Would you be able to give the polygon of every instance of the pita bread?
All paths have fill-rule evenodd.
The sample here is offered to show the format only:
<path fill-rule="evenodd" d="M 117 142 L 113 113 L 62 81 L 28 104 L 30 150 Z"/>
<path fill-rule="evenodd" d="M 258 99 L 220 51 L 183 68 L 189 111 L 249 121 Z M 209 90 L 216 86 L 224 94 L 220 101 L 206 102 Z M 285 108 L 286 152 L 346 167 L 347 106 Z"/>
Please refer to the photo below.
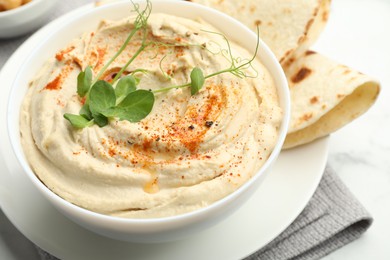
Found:
<path fill-rule="evenodd" d="M 349 68 L 312 51 L 307 51 L 287 67 L 284 68 L 289 83 L 291 99 L 291 118 L 288 134 L 284 144 L 283 148 L 289 148 L 310 142 L 316 139 L 327 135 L 335 131 L 361 115 L 370 108 L 375 101 L 379 93 L 379 83 L 370 77 Z"/>
<path fill-rule="evenodd" d="M 252 29 L 258 24 L 260 29 L 260 36 L 271 48 L 282 65 L 289 83 L 291 95 L 291 120 L 287 137 L 283 147 L 287 149 L 310 142 L 333 132 L 347 124 L 368 110 L 374 103 L 379 93 L 380 87 L 378 82 L 368 76 L 342 65 L 308 49 L 319 36 L 328 18 L 330 7 L 330 0 L 315 0 L 297 1 L 275 0 L 246 0 L 242 1 L 230 0 L 191 0 L 195 2 L 206 5 L 224 12 L 239 20 Z"/>
<path fill-rule="evenodd" d="M 275 55 L 281 63 L 288 60 L 291 55 L 295 54 L 300 50 L 305 51 L 318 37 L 327 21 L 329 10 L 330 0 L 307 0 L 298 2 L 282 0 L 208 0 L 190 0 L 193 2 L 205 5 L 219 10 L 235 18 L 243 23 L 256 32 L 259 25 L 260 37 L 273 51 Z"/>

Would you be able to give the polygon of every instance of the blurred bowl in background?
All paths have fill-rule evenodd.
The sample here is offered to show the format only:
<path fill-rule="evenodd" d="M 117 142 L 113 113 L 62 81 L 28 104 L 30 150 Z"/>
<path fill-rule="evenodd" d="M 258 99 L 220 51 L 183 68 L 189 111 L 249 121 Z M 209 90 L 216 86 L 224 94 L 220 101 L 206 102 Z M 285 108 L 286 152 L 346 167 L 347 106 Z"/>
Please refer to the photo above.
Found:
<path fill-rule="evenodd" d="M 9 10 L 0 12 L 0 39 L 16 37 L 27 33 L 37 28 L 43 24 L 46 20 L 50 11 L 56 4 L 58 0 L 32 0 L 32 1 L 14 9 Z"/>

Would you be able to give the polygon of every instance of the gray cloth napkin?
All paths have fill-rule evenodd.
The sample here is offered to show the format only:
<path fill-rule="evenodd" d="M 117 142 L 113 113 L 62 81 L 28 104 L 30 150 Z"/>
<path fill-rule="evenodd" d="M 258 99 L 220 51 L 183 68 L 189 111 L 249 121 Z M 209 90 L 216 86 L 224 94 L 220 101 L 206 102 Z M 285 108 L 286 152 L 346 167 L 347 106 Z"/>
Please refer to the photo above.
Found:
<path fill-rule="evenodd" d="M 288 259 L 301 260 L 318 259 L 353 241 L 358 238 L 369 228 L 373 221 L 371 216 L 353 195 L 330 167 L 327 167 L 323 177 L 315 193 L 303 211 L 291 225 L 280 235 L 265 247 L 245 259 L 246 260 L 274 259 L 281 260 Z"/>
<path fill-rule="evenodd" d="M 315 193 L 303 211 L 291 225 L 275 239 L 266 246 L 248 257 L 244 260 L 310 260 L 319 259 L 324 256 L 347 244 L 360 237 L 370 226 L 373 220 L 371 216 L 353 195 L 330 167 L 325 168 L 324 175 Z M 38 248 L 39 254 L 42 260 L 57 260 L 57 258 Z"/>
<path fill-rule="evenodd" d="M 373 220 L 370 215 L 348 190 L 342 182 L 328 166 L 325 171 L 324 176 L 316 192 L 305 209 L 293 223 L 281 234 L 273 241 L 266 246 L 245 259 L 245 260 L 272 259 L 282 260 L 287 259 L 318 259 L 356 239 L 366 231 L 370 226 Z M 0 69 L 13 52 L 26 40 L 29 35 L 9 40 L 0 40 Z M 62 14 L 74 9 L 87 3 L 94 2 L 91 0 L 68 0 L 66 1 L 59 1 L 58 5 L 48 19 L 50 20 L 54 19 Z M 49 254 L 38 248 L 38 252 L 42 260 L 52 260 L 57 258 Z"/>

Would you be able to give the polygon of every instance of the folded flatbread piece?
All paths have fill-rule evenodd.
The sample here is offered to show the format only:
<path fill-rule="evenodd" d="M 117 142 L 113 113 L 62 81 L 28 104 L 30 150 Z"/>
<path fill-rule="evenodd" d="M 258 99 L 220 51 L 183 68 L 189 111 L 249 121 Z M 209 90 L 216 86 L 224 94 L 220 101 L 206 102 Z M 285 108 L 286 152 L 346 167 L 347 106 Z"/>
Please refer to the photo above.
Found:
<path fill-rule="evenodd" d="M 380 88 L 379 83 L 372 78 L 329 59 L 308 49 L 317 39 L 327 21 L 330 8 L 330 0 L 313 0 L 297 1 L 287 0 L 245 0 L 241 1 L 233 0 L 190 0 L 194 2 L 203 4 L 222 11 L 239 20 L 253 30 L 259 25 L 261 39 L 272 49 L 282 65 L 289 83 L 291 95 L 291 120 L 287 137 L 283 147 L 285 149 L 308 143 L 316 139 L 327 135 L 346 125 L 369 109 L 375 101 L 379 93 Z"/>
<path fill-rule="evenodd" d="M 315 42 L 325 25 L 327 20 L 330 6 L 330 0 L 306 0 L 302 1 L 284 0 L 191 0 L 189 1 L 205 5 L 221 11 L 237 19 L 254 31 L 259 27 L 260 37 L 271 49 L 281 63 L 286 62 L 291 56 L 305 51 Z"/>
<path fill-rule="evenodd" d="M 291 99 L 291 119 L 288 134 L 284 144 L 283 148 L 289 148 L 310 142 L 316 139 L 327 135 L 333 132 L 347 124 L 368 110 L 374 103 L 379 93 L 379 84 L 372 78 L 348 67 L 340 64 L 313 51 L 306 51 L 293 62 L 284 68 L 289 83 Z"/>

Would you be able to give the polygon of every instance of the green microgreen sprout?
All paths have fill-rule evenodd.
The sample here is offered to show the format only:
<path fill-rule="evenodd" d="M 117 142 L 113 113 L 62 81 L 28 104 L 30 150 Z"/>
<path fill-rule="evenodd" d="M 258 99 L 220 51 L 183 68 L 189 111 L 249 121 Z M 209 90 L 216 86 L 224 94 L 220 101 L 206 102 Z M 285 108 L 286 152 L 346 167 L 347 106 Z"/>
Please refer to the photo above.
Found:
<path fill-rule="evenodd" d="M 186 88 L 190 88 L 192 96 L 197 94 L 203 87 L 207 79 L 223 73 L 230 73 L 240 78 L 248 77 L 245 70 L 252 66 L 252 62 L 256 57 L 259 46 L 259 36 L 256 46 L 255 52 L 252 58 L 246 61 L 234 57 L 232 53 L 230 44 L 227 38 L 222 33 L 204 31 L 219 35 L 226 41 L 227 49 L 224 55 L 231 63 L 230 67 L 207 75 L 198 67 L 194 67 L 191 71 L 190 76 L 190 82 L 179 85 L 152 90 L 136 89 L 141 79 L 135 76 L 136 73 L 146 73 L 149 71 L 141 68 L 133 70 L 130 74 L 123 76 L 123 74 L 133 61 L 149 46 L 168 46 L 173 47 L 177 46 L 186 47 L 196 46 L 202 48 L 206 48 L 204 44 L 200 45 L 188 44 L 170 44 L 151 41 L 147 42 L 148 28 L 148 20 L 152 10 L 151 0 L 147 0 L 144 9 L 141 10 L 140 5 L 132 2 L 136 15 L 133 28 L 124 42 L 117 52 L 107 62 L 97 74 L 93 77 L 92 67 L 87 66 L 84 71 L 80 72 L 77 78 L 77 95 L 84 100 L 84 104 L 80 110 L 78 115 L 65 113 L 64 118 L 69 121 L 74 128 L 79 129 L 96 125 L 103 127 L 108 124 L 110 118 L 117 118 L 131 122 L 139 122 L 150 114 L 153 108 L 155 100 L 155 94 L 169 91 L 173 89 Z M 134 54 L 120 70 L 115 76 L 111 82 L 100 79 L 115 59 L 118 58 L 132 39 L 138 32 L 142 32 L 142 40 L 140 46 Z M 159 67 L 165 77 L 169 80 L 170 76 L 165 73 L 162 68 L 162 63 L 166 55 L 159 61 Z"/>

